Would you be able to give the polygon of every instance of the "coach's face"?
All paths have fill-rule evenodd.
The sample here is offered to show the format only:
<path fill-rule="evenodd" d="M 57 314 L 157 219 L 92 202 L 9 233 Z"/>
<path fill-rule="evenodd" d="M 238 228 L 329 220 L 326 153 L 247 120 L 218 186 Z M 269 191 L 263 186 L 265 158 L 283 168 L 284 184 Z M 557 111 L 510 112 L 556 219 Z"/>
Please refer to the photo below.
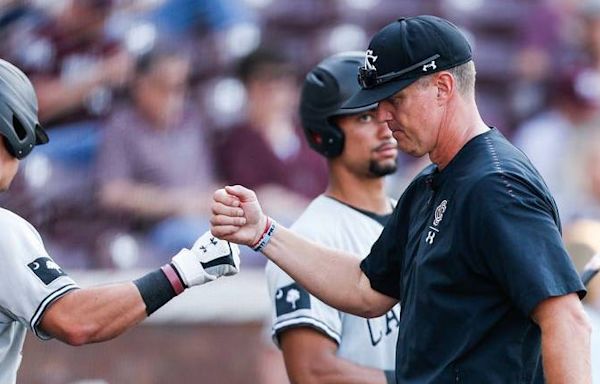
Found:
<path fill-rule="evenodd" d="M 0 143 L 0 191 L 6 191 L 9 187 L 16 174 L 17 170 L 18 170 L 19 160 L 11 155 L 6 148 L 4 143 Z"/>
<path fill-rule="evenodd" d="M 385 122 L 377 121 L 375 110 L 372 110 L 356 114 L 341 116 L 336 119 L 336 123 L 344 133 L 345 137 L 344 150 L 339 158 L 352 173 L 368 177 L 381 177 L 395 172 L 397 166 L 396 161 L 398 153 L 397 148 L 398 146 L 396 141 L 393 137 Z"/>
<path fill-rule="evenodd" d="M 443 89 L 440 93 L 440 85 L 438 81 L 438 75 L 433 75 L 421 79 L 402 90 L 391 97 L 380 102 L 377 111 L 377 119 L 386 122 L 394 137 L 398 142 L 399 148 L 404 152 L 416 157 L 420 157 L 433 151 L 436 147 L 440 128 L 445 118 L 446 106 Z"/>

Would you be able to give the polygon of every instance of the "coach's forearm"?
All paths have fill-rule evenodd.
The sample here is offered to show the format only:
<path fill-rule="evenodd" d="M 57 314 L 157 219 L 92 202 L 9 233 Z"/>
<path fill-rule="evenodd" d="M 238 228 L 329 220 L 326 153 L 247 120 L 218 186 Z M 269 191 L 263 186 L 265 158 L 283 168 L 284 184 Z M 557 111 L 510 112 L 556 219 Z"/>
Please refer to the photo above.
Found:
<path fill-rule="evenodd" d="M 268 244 L 263 250 L 264 254 L 312 294 L 324 302 L 342 311 L 365 317 L 374 317 L 385 313 L 396 303 L 394 299 L 379 293 L 371 288 L 369 281 L 360 268 L 360 259 L 351 254 L 323 246 L 299 236 L 282 226 L 277 226 L 273 236 Z"/>
<path fill-rule="evenodd" d="M 591 384 L 590 347 L 590 336 L 591 330 L 589 322 L 576 294 L 571 294 L 565 296 L 550 298 L 540 305 L 541 309 L 536 310 L 535 319 L 541 328 L 542 338 L 542 354 L 545 379 L 548 384 L 570 383 L 579 384 Z"/>
<path fill-rule="evenodd" d="M 146 318 L 146 306 L 140 295 L 138 288 L 132 283 L 117 284 L 99 287 L 75 290 L 65 295 L 47 309 L 41 321 L 40 325 L 43 330 L 58 339 L 72 345 L 79 345 L 112 339 Z"/>

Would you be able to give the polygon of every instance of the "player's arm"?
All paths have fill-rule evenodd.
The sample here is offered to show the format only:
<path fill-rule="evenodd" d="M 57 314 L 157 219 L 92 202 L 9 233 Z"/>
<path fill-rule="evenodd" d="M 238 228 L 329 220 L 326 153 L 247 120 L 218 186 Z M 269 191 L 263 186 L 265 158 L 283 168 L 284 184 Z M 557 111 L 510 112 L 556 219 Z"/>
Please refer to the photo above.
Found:
<path fill-rule="evenodd" d="M 336 342 L 318 331 L 308 327 L 297 327 L 282 331 L 279 335 L 280 344 L 289 378 L 293 384 L 332 384 L 336 383 L 353 384 L 388 384 L 384 371 L 355 364 L 336 355 L 338 347 Z"/>
<path fill-rule="evenodd" d="M 239 269 L 239 250 L 236 246 L 216 239 L 208 232 L 197 240 L 191 249 L 183 249 L 173 257 L 171 263 L 132 282 L 70 291 L 53 303 L 43 314 L 39 326 L 44 332 L 60 340 L 73 345 L 79 345 L 107 340 L 117 336 L 138 323 L 186 289 L 197 285 L 201 285 L 221 277 L 236 274 Z"/>
<path fill-rule="evenodd" d="M 282 269 L 293 279 L 315 296 L 329 305 L 342 311 L 364 317 L 376 317 L 384 314 L 397 303 L 397 300 L 372 289 L 369 280 L 360 267 L 360 259 L 345 252 L 328 248 L 305 239 L 278 224 L 268 244 L 261 250 L 265 255 Z M 266 226 L 267 220 L 253 191 L 240 186 L 235 186 L 215 191 L 211 224 L 211 232 L 216 236 L 232 242 L 252 246 L 260 240 Z"/>
<path fill-rule="evenodd" d="M 572 293 L 567 295 L 548 298 L 537 305 L 532 314 L 532 318 L 540 327 L 542 335 L 542 353 L 544 373 L 547 383 L 579 383 L 586 384 L 591 383 L 590 344 L 591 325 L 576 293 Z"/>
<path fill-rule="evenodd" d="M 104 341 L 115 337 L 137 324 L 147 317 L 146 306 L 138 289 L 132 282 L 71 291 L 59 299 L 46 310 L 40 323 L 41 330 L 57 339 L 72 345 L 81 345 L 89 343 Z"/>

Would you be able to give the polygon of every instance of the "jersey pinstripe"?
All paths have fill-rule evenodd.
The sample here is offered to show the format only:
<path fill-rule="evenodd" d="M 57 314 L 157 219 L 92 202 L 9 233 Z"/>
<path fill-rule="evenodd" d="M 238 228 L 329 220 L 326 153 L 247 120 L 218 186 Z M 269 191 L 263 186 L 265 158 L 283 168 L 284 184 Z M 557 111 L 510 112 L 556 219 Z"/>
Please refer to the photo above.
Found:
<path fill-rule="evenodd" d="M 0 280 L 0 383 L 15 383 L 17 370 L 21 360 L 21 352 L 27 328 L 32 330 L 40 339 L 50 339 L 49 335 L 45 334 L 38 328 L 39 322 L 44 312 L 52 302 L 71 290 L 78 288 L 74 281 L 65 274 L 62 270 L 49 256 L 37 231 L 28 222 L 17 215 L 5 209 L 0 208 L 0 272 L 2 276 Z"/>
<path fill-rule="evenodd" d="M 279 333 L 287 329 L 297 327 L 312 327 L 338 343 L 337 355 L 354 363 L 380 369 L 391 370 L 395 369 L 395 354 L 399 323 L 400 309 L 398 304 L 385 315 L 375 319 L 365 319 L 339 311 L 325 304 L 307 292 L 278 267 L 270 261 L 266 267 L 268 287 L 273 306 L 272 317 L 273 322 L 272 333 L 275 343 Z M 372 218 L 344 204 L 325 196 L 319 196 L 309 206 L 291 228 L 295 232 L 327 246 L 365 256 L 369 253 L 371 246 L 379 236 L 383 228 L 381 224 Z"/>

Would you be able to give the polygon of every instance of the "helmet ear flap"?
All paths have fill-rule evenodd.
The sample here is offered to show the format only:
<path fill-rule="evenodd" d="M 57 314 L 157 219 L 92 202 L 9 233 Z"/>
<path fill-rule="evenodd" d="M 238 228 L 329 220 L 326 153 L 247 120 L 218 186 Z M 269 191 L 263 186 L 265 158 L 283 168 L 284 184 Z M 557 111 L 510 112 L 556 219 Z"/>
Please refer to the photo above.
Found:
<path fill-rule="evenodd" d="M 309 143 L 311 147 L 323 155 L 328 158 L 333 158 L 339 156 L 343 151 L 345 138 L 343 132 L 335 126 L 331 126 L 331 129 L 324 131 L 318 132 L 314 130 L 305 130 L 307 133 Z"/>

